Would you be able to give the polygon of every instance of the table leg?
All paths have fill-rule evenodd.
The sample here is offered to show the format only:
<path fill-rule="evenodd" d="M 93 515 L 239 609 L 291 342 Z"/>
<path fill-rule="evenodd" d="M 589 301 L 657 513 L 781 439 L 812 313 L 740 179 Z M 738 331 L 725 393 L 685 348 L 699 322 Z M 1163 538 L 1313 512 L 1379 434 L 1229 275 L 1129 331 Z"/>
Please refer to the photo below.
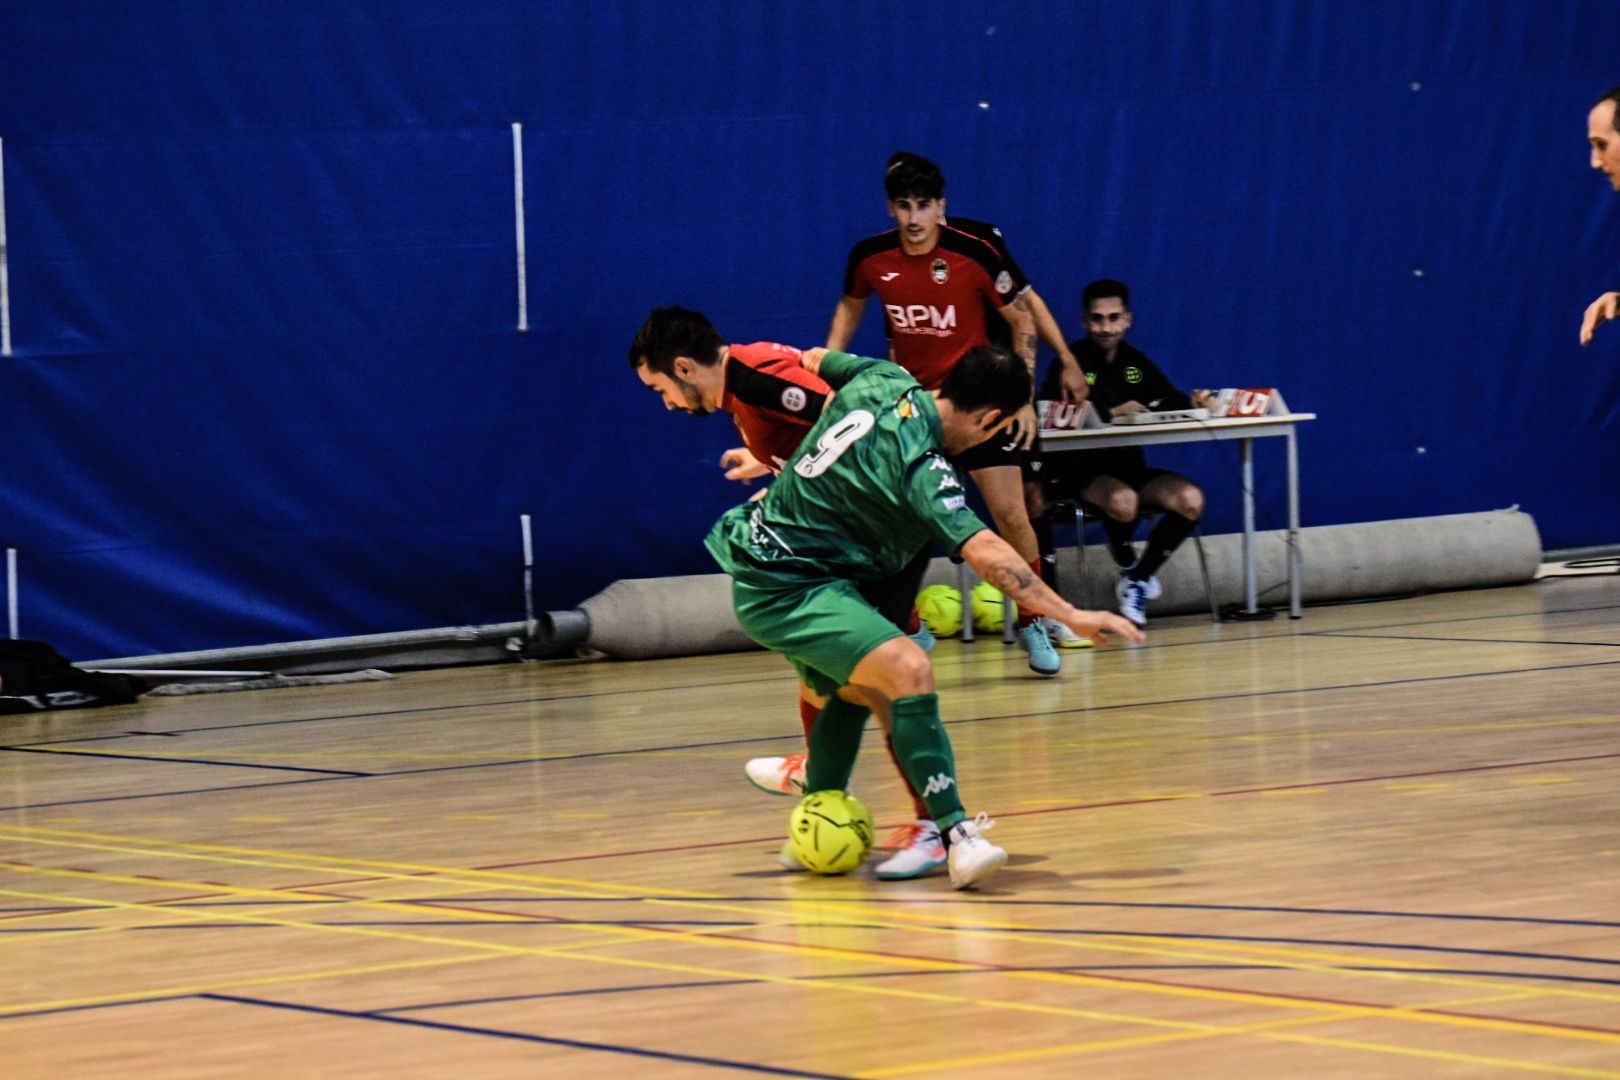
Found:
<path fill-rule="evenodd" d="M 1288 569 L 1290 608 L 1290 617 L 1296 619 L 1302 618 L 1301 601 L 1302 578 L 1301 555 L 1299 545 L 1299 531 L 1298 455 L 1295 429 L 1291 426 L 1287 431 L 1288 545 Z"/>
<path fill-rule="evenodd" d="M 1243 516 L 1243 541 L 1242 546 L 1244 570 L 1245 614 L 1252 615 L 1258 614 L 1255 553 L 1255 511 L 1253 449 L 1253 439 L 1240 439 L 1240 452 Z"/>

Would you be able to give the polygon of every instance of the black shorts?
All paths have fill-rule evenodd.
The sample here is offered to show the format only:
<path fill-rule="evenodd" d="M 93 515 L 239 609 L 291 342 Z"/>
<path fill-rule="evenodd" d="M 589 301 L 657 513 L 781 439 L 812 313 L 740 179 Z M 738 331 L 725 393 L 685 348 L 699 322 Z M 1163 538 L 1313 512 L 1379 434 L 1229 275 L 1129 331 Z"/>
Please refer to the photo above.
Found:
<path fill-rule="evenodd" d="M 1017 439 L 1005 431 L 980 444 L 951 459 L 956 468 L 961 472 L 968 473 L 981 469 L 995 467 L 1020 467 L 1025 453 L 1019 449 Z"/>
<path fill-rule="evenodd" d="M 863 581 L 856 584 L 860 595 L 886 619 L 905 631 L 924 576 L 931 560 L 931 550 L 925 546 L 904 569 L 890 577 L 874 581 Z"/>
<path fill-rule="evenodd" d="M 1093 450 L 1047 453 L 1034 458 L 1026 467 L 1025 478 L 1039 480 L 1048 499 L 1077 499 L 1082 491 L 1100 476 L 1111 476 L 1137 491 L 1159 476 L 1169 475 L 1172 471 L 1149 466 L 1138 446 Z"/>

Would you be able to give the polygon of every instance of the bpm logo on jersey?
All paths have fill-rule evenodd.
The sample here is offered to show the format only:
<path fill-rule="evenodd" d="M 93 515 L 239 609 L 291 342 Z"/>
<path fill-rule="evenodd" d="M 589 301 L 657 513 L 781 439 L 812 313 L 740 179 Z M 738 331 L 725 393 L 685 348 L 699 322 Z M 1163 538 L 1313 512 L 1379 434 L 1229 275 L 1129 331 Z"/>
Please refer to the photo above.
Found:
<path fill-rule="evenodd" d="M 946 307 L 943 311 L 930 305 L 915 304 L 909 305 L 892 304 L 884 306 L 892 325 L 897 332 L 945 336 L 955 331 L 957 324 L 957 315 L 953 304 Z"/>
<path fill-rule="evenodd" d="M 791 386 L 783 390 L 781 396 L 782 405 L 790 412 L 799 412 L 804 408 L 807 402 L 806 394 L 801 387 Z"/>
<path fill-rule="evenodd" d="M 931 266 L 931 276 L 936 283 L 942 285 L 948 281 L 949 277 L 949 267 L 945 260 L 941 259 L 936 259 Z"/>

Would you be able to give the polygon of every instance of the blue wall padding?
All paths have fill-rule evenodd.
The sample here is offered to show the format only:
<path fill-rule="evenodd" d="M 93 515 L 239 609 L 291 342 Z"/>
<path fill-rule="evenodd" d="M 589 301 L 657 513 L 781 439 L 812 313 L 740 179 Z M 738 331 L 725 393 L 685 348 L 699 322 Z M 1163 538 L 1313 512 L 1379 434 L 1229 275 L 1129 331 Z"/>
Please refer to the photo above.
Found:
<path fill-rule="evenodd" d="M 1620 327 L 1581 351 L 1575 335 L 1585 304 L 1620 282 L 1620 200 L 1587 164 L 1586 109 L 1620 77 L 1620 25 L 1602 0 L 1328 4 L 1218 0 L 1134 4 L 941 2 L 920 9 L 868 3 L 634 2 L 613 5 L 305 0 L 279 4 L 19 0 L 0 9 L 0 103 L 14 356 L 0 360 L 0 541 L 21 551 L 21 630 L 81 657 L 184 650 L 522 618 L 519 514 L 534 514 L 539 608 L 570 608 L 615 578 L 712 571 L 699 541 L 714 517 L 747 492 L 722 480 L 716 460 L 737 439 L 725 420 L 668 416 L 625 366 L 626 346 L 649 307 L 674 301 L 704 310 L 732 340 L 823 341 L 851 243 L 886 226 L 879 179 L 887 155 L 904 147 L 942 163 L 953 211 L 995 221 L 1067 330 L 1079 334 L 1078 289 L 1094 276 L 1120 276 L 1136 289 L 1136 340 L 1184 386 L 1273 385 L 1322 419 L 1301 432 L 1304 522 L 1316 525 L 1524 506 L 1550 549 L 1620 541 Z M 1238 528 L 1235 450 L 1227 444 L 1154 453 L 1210 489 L 1209 532 Z M 530 331 L 517 332 L 511 123 L 524 124 Z M 1262 528 L 1282 525 L 1280 442 L 1257 445 Z M 856 345 L 884 348 L 875 304 Z"/>

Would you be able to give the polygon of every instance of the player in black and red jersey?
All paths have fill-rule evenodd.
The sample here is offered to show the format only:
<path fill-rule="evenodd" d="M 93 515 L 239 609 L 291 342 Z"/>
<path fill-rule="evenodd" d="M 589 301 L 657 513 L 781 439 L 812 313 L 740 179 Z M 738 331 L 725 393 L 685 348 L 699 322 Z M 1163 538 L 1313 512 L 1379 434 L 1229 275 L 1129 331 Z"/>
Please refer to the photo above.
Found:
<path fill-rule="evenodd" d="M 679 307 L 656 308 L 640 328 L 629 351 L 629 364 L 645 386 L 661 396 L 667 409 L 702 417 L 721 410 L 730 414 L 746 445 L 722 455 L 728 478 L 746 481 L 756 476 L 779 473 L 821 413 L 832 391 L 825 382 L 801 366 L 801 350 L 773 343 L 728 344 L 703 314 Z M 929 560 L 925 550 L 896 576 L 860 584 L 861 594 L 885 617 L 910 635 L 919 632 L 913 603 Z M 879 879 L 906 879 L 920 876 L 946 865 L 946 852 L 937 830 L 909 830 L 892 855 L 875 869 Z M 773 794 L 792 794 L 803 791 L 807 755 L 755 758 L 745 768 L 751 783 Z M 801 683 L 799 709 L 806 741 L 826 699 Z M 928 817 L 926 803 L 911 785 L 889 741 L 889 753 L 921 819 Z M 792 869 L 802 868 L 788 843 L 778 857 Z"/>
<path fill-rule="evenodd" d="M 938 388 L 945 375 L 969 349 L 991 341 L 988 307 L 1011 327 L 1013 348 L 1034 374 L 1038 328 L 1027 303 L 1019 301 L 1030 285 L 1002 255 L 1003 246 L 946 222 L 943 174 L 935 164 L 914 154 L 896 154 L 884 179 L 888 210 L 898 227 L 856 243 L 847 262 L 843 296 L 834 312 L 827 347 L 846 349 L 873 294 L 877 294 L 885 310 L 893 359 L 911 372 L 926 389 Z M 1007 439 L 994 439 L 966 453 L 956 464 L 973 478 L 1002 536 L 1040 573 L 1040 550 L 1027 513 L 1021 465 L 1022 452 L 1033 444 L 1037 423 L 1032 402 L 1010 425 Z M 1041 674 L 1056 675 L 1062 663 L 1040 618 L 1024 611 L 1018 619 L 1017 637 L 1029 656 L 1030 667 Z"/>

